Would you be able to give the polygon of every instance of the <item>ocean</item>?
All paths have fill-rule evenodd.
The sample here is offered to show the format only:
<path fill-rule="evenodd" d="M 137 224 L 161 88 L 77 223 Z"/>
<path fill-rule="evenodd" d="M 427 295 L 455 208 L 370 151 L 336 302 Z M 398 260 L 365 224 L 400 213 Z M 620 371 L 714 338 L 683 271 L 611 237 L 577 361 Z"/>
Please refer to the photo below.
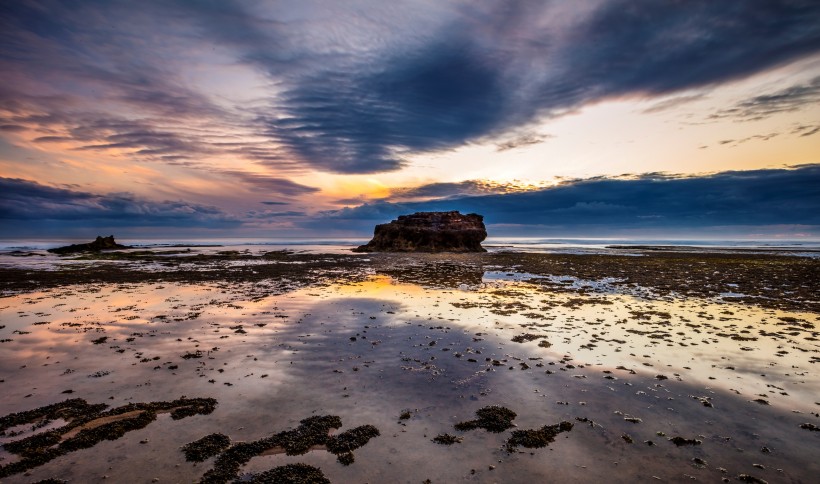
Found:
<path fill-rule="evenodd" d="M 670 247 L 695 250 L 736 249 L 747 249 L 767 251 L 809 252 L 820 250 L 820 240 L 776 239 L 751 240 L 747 239 L 679 239 L 643 238 L 570 238 L 535 237 L 488 237 L 482 244 L 489 252 L 500 251 L 553 253 L 607 253 L 631 247 Z M 142 249 L 154 249 L 172 247 L 190 247 L 207 252 L 211 250 L 245 250 L 258 251 L 287 250 L 311 253 L 344 253 L 355 247 L 366 243 L 370 238 L 280 238 L 271 238 L 124 239 L 118 239 L 119 243 Z M 77 239 L 53 240 L 29 239 L 25 240 L 0 240 L 0 254 L 16 251 L 42 251 L 59 246 L 92 241 Z"/>

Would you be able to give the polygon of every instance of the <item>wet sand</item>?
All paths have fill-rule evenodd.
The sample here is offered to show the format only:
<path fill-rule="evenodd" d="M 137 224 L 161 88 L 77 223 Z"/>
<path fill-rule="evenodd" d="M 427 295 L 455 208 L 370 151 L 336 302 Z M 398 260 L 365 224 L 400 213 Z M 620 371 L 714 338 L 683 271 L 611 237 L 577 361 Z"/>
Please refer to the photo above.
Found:
<path fill-rule="evenodd" d="M 172 418 L 172 412 L 154 411 L 153 419 L 22 472 L 9 472 L 24 457 L 7 449 L 0 451 L 2 482 L 32 482 L 52 478 L 75 482 L 196 482 L 224 466 L 228 455 L 244 455 L 235 472 L 221 475 L 249 480 L 279 466 L 307 464 L 278 470 L 277 476 L 321 475 L 333 482 L 556 482 L 661 480 L 813 482 L 820 473 L 820 396 L 820 329 L 820 263 L 817 259 L 753 253 L 713 254 L 646 251 L 643 255 L 468 254 L 267 254 L 135 254 L 130 252 L 47 267 L 0 267 L 0 390 L 0 417 L 74 399 L 109 406 L 88 429 L 125 422 L 129 404 L 168 403 L 184 397 L 217 400 L 212 411 Z M 53 415 L 4 428 L 0 443 L 10 443 L 70 426 L 72 420 Z M 212 434 L 227 436 L 202 462 L 188 461 L 182 447 Z M 507 409 L 501 426 L 465 426 L 487 407 Z M 77 436 L 77 427 L 62 434 L 62 442 Z"/>

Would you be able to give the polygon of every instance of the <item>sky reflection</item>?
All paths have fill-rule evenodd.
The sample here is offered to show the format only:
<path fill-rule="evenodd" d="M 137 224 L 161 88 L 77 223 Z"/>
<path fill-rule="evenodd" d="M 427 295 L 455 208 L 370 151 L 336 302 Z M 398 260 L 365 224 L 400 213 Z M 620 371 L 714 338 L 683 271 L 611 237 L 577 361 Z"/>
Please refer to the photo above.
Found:
<path fill-rule="evenodd" d="M 382 430 L 382 437 L 357 452 L 357 464 L 344 468 L 322 453 L 312 453 L 297 461 L 318 464 L 332 480 L 378 480 L 397 475 L 458 479 L 478 468 L 480 479 L 533 479 L 547 471 L 571 479 L 585 465 L 585 475 L 605 477 L 616 463 L 653 456 L 642 466 L 618 467 L 624 480 L 658 475 L 674 480 L 690 472 L 716 476 L 714 467 L 694 472 L 687 462 L 694 455 L 739 473 L 759 459 L 736 451 L 769 445 L 779 451 L 765 458 L 793 478 L 812 475 L 811 450 L 792 438 L 815 409 L 820 383 L 810 364 L 818 346 L 812 328 L 817 316 L 694 299 L 653 301 L 625 295 L 557 291 L 526 282 L 497 280 L 475 286 L 430 288 L 378 274 L 362 282 L 306 288 L 279 295 L 249 297 L 251 287 L 239 285 L 130 284 L 117 287 L 66 288 L 3 298 L 3 357 L 0 361 L 4 393 L 0 408 L 4 414 L 72 397 L 113 404 L 177 398 L 181 395 L 214 397 L 221 403 L 211 416 L 196 417 L 194 426 L 163 421 L 136 433 L 150 439 L 152 450 L 141 448 L 135 454 L 158 460 L 157 472 L 166 478 L 189 480 L 206 469 L 181 462 L 174 448 L 216 430 L 236 440 L 253 440 L 293 426 L 308 415 L 339 414 L 347 427 L 372 423 Z M 429 441 L 490 403 L 515 409 L 519 428 L 534 428 L 564 420 L 576 421 L 576 428 L 536 455 L 549 455 L 548 460 L 499 451 L 503 437 L 478 431 L 465 434 L 465 443 L 445 449 Z M 130 437 L 93 450 L 116 469 L 105 469 L 93 462 L 72 465 L 66 475 L 83 479 L 100 474 L 125 477 L 139 461 L 121 462 L 116 456 L 132 446 Z M 272 456 L 253 459 L 245 470 L 258 471 L 295 459 Z M 685 452 L 665 440 L 676 435 L 704 440 L 703 445 Z M 59 460 L 35 470 L 31 476 L 48 476 L 64 465 Z M 653 451 L 642 441 L 651 439 L 665 450 Z M 404 408 L 413 412 L 408 422 L 397 419 Z M 532 341 L 513 342 L 518 335 L 531 335 Z M 577 416 L 592 419 L 594 426 L 574 420 Z M 620 435 L 629 434 L 637 443 L 628 445 Z M 487 461 L 499 467 L 488 475 Z"/>

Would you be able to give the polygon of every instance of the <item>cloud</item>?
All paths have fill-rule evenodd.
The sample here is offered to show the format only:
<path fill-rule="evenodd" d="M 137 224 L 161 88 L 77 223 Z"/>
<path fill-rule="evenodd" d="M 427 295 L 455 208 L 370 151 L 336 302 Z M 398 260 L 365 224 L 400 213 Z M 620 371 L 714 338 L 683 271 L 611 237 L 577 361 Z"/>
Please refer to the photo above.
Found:
<path fill-rule="evenodd" d="M 359 205 L 367 202 L 370 198 L 362 196 L 361 197 L 357 197 L 338 199 L 331 202 L 336 205 Z"/>
<path fill-rule="evenodd" d="M 506 183 L 502 183 L 485 180 L 466 180 L 459 182 L 440 182 L 411 187 L 404 187 L 392 188 L 389 195 L 382 200 L 387 201 L 417 201 L 434 199 L 441 200 L 459 198 L 471 196 L 510 193 L 528 191 L 536 189 L 535 185 L 517 181 Z M 347 202 L 361 203 L 361 200 L 351 200 Z"/>
<path fill-rule="evenodd" d="M 496 149 L 497 152 L 502 152 L 525 146 L 529 146 L 542 143 L 553 136 L 548 135 L 530 134 L 524 134 L 497 144 Z"/>
<path fill-rule="evenodd" d="M 717 119 L 730 118 L 742 121 L 754 121 L 764 119 L 780 113 L 795 111 L 820 104 L 820 76 L 807 83 L 795 85 L 772 93 L 756 96 L 740 101 L 732 107 L 716 112 L 708 117 L 713 120 Z"/>
<path fill-rule="evenodd" d="M 0 50 L 0 66 L 15 68 L 2 98 L 7 105 L 17 99 L 18 107 L 47 99 L 76 107 L 79 100 L 96 101 L 98 106 L 111 103 L 163 117 L 191 119 L 225 114 L 223 110 L 206 95 L 189 86 L 173 65 L 177 55 L 167 49 L 167 38 L 159 32 L 173 22 L 171 18 L 160 16 L 157 9 L 146 2 L 146 8 L 134 8 L 123 1 L 92 5 L 75 2 L 43 1 L 2 5 L 0 12 L 0 40 L 3 46 Z M 183 36 L 177 36 L 177 47 L 187 46 Z M 12 100 L 5 99 L 8 94 L 17 94 Z"/>
<path fill-rule="evenodd" d="M 266 205 L 276 205 L 274 206 L 283 205 L 289 205 L 289 202 L 275 201 L 262 201 L 259 203 Z"/>
<path fill-rule="evenodd" d="M 312 227 L 354 227 L 362 231 L 371 231 L 374 223 L 382 223 L 402 214 L 420 211 L 457 210 L 484 214 L 486 223 L 518 227 L 539 226 L 562 233 L 575 230 L 609 234 L 624 229 L 686 229 L 690 228 L 779 225 L 800 225 L 820 227 L 820 165 L 805 165 L 791 169 L 775 169 L 725 172 L 700 176 L 679 176 L 667 174 L 650 174 L 619 178 L 598 178 L 566 181 L 555 187 L 517 193 L 497 194 L 420 202 L 394 203 L 383 201 L 323 213 L 316 220 L 305 222 Z"/>
<path fill-rule="evenodd" d="M 209 88 L 216 70 L 219 80 L 235 69 L 236 59 L 214 55 L 212 42 L 206 44 L 194 33 L 196 21 L 169 2 L 146 2 L 140 5 L 118 2 L 95 3 L 43 1 L 0 5 L 0 68 L 4 73 L 4 82 L 0 89 L 0 125 L 9 127 L 2 132 L 14 132 L 39 144 L 60 143 L 62 149 L 111 154 L 128 160 L 183 164 L 191 168 L 207 168 L 204 158 L 225 157 L 276 166 L 277 170 L 294 170 L 294 162 L 283 157 L 264 135 L 262 126 L 248 106 Z M 227 80 L 241 99 L 245 85 L 228 76 Z M 208 15 L 208 5 L 200 3 L 203 15 Z M 189 2 L 178 2 L 187 9 Z"/>
<path fill-rule="evenodd" d="M 295 10 L 286 3 L 155 1 L 137 2 L 3 2 L 0 6 L 0 65 L 5 77 L 0 91 L 1 125 L 38 130 L 40 143 L 70 138 L 85 150 L 130 149 L 138 159 L 189 160 L 219 152 L 278 169 L 313 168 L 336 173 L 367 173 L 400 169 L 410 154 L 453 149 L 471 142 L 497 139 L 500 151 L 540 141 L 537 137 L 508 137 L 540 119 L 576 110 L 584 105 L 622 96 L 653 98 L 731 81 L 820 52 L 820 3 L 793 1 L 746 2 L 625 0 L 566 2 L 515 1 L 404 3 L 317 2 Z M 723 115 L 754 117 L 788 111 L 816 99 L 816 83 L 753 99 Z M 248 69 L 227 82 L 248 81 L 232 90 L 201 84 L 207 70 Z M 243 96 L 243 87 L 262 84 L 254 75 L 265 76 L 267 84 L 255 97 Z M 689 99 L 684 95 L 648 109 L 659 110 Z"/>
<path fill-rule="evenodd" d="M 184 155 L 201 154 L 207 152 L 207 146 L 186 140 L 177 133 L 163 132 L 153 129 L 129 129 L 105 135 L 100 142 L 81 146 L 74 149 L 85 151 L 99 151 L 115 149 L 131 149 L 135 155 L 161 156 L 166 155 Z M 76 133 L 80 129 L 75 129 L 75 136 L 69 139 L 82 140 L 82 136 Z M 103 128 L 96 126 L 94 136 L 99 136 Z M 42 141 L 43 137 L 37 140 Z M 121 123 L 118 128 L 122 128 Z"/>
<path fill-rule="evenodd" d="M 404 154 L 444 150 L 517 129 L 540 118 L 558 115 L 607 98 L 630 96 L 657 96 L 728 82 L 820 51 L 820 3 L 790 1 L 753 3 L 698 0 L 683 2 L 615 0 L 591 6 L 557 6 L 547 7 L 541 2 L 490 2 L 453 9 L 447 23 L 426 36 L 410 37 L 406 45 L 388 46 L 360 57 L 353 52 L 335 59 L 322 55 L 314 65 L 310 53 L 299 61 L 304 70 L 284 80 L 282 93 L 270 105 L 268 134 L 315 168 L 345 173 L 383 171 L 402 167 Z M 273 75 L 282 69 L 281 58 L 271 63 L 260 57 L 256 62 Z M 570 25 L 560 24 L 567 17 Z"/>
<path fill-rule="evenodd" d="M 734 147 L 747 142 L 756 140 L 759 141 L 767 141 L 780 135 L 780 133 L 773 132 L 765 135 L 753 135 L 748 137 L 737 139 L 731 139 L 721 140 L 717 143 L 721 145 L 726 145 L 730 144 Z"/>
<path fill-rule="evenodd" d="M 264 211 L 250 211 L 246 213 L 247 218 L 252 219 L 267 219 L 287 217 L 303 217 L 307 216 L 307 213 L 302 211 L 279 211 L 281 212 L 266 210 Z"/>
<path fill-rule="evenodd" d="M 493 193 L 493 188 L 488 184 L 473 180 L 458 182 L 446 182 L 432 183 L 414 187 L 395 188 L 391 190 L 388 200 L 392 201 L 422 199 L 437 199 L 460 198 L 465 196 L 485 194 Z"/>
<path fill-rule="evenodd" d="M 143 199 L 127 193 L 99 194 L 46 186 L 28 180 L 0 177 L 0 219 L 3 223 L 6 236 L 30 233 L 45 233 L 65 230 L 92 229 L 98 227 L 118 227 L 137 228 L 141 227 L 190 228 L 230 228 L 239 226 L 241 222 L 215 207 L 181 201 L 152 201 Z"/>
<path fill-rule="evenodd" d="M 645 109 L 641 112 L 649 114 L 661 112 L 676 108 L 681 105 L 706 98 L 706 93 L 697 93 L 688 95 L 676 96 L 672 98 L 660 101 Z"/>
<path fill-rule="evenodd" d="M 796 127 L 792 130 L 792 134 L 798 134 L 802 137 L 810 136 L 820 132 L 820 125 L 801 125 Z"/>
<path fill-rule="evenodd" d="M 287 179 L 270 176 L 262 174 L 231 170 L 214 170 L 216 173 L 233 177 L 243 182 L 246 186 L 250 186 L 252 190 L 264 192 L 270 196 L 277 195 L 290 197 L 312 193 L 319 191 L 318 188 L 308 186 L 296 183 Z M 260 202 L 267 204 L 272 204 L 272 202 Z"/>

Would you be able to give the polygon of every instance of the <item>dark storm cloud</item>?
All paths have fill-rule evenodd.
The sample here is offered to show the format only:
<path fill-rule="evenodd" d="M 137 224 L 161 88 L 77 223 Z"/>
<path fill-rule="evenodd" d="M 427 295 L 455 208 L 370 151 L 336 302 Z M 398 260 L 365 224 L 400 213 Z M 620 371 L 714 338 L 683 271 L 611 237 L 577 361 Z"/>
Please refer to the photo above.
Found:
<path fill-rule="evenodd" d="M 343 173 L 365 173 L 399 169 L 408 155 L 456 148 L 470 142 L 501 139 L 533 122 L 613 97 L 650 97 L 735 80 L 820 51 L 820 3 L 815 1 L 611 0 L 598 3 L 491 0 L 486 2 L 381 5 L 332 2 L 294 6 L 279 2 L 181 1 L 102 2 L 0 2 L 0 68 L 4 73 L 0 104 L 9 114 L 0 117 L 0 124 L 40 129 L 42 142 L 59 135 L 73 138 L 88 149 L 134 147 L 139 156 L 170 160 L 228 148 L 235 154 L 270 167 L 292 166 L 293 160 L 321 170 Z M 250 104 L 217 102 L 192 81 L 190 74 L 207 61 L 209 49 L 268 76 L 271 92 Z M 251 144 L 219 148 L 194 133 L 177 133 L 192 122 L 205 120 L 218 131 L 240 127 L 245 133 L 264 136 L 278 146 Z M 743 113 L 785 112 L 815 96 L 798 90 L 736 107 Z M 76 118 L 116 118 L 111 103 L 119 103 L 134 115 L 119 114 L 132 122 L 149 118 L 143 131 L 112 127 L 106 129 Z M 524 139 L 496 142 L 502 151 L 538 140 Z M 50 132 L 57 117 L 73 132 Z M 100 133 L 74 132 L 86 126 Z"/>
<path fill-rule="evenodd" d="M 447 43 L 433 46 L 413 56 L 384 60 L 391 68 L 386 71 L 362 75 L 355 73 L 340 74 L 324 72 L 300 79 L 297 86 L 285 93 L 285 100 L 278 108 L 286 116 L 270 121 L 269 134 L 317 167 L 332 171 L 364 173 L 397 169 L 402 165 L 401 150 L 428 151 L 453 147 L 491 132 L 500 125 L 505 87 L 501 81 L 501 73 L 469 52 L 469 45 Z"/>
<path fill-rule="evenodd" d="M 497 2 L 491 7 L 463 7 L 455 20 L 422 47 L 409 53 L 400 50 L 350 71 L 330 61 L 316 71 L 299 77 L 284 91 L 281 102 L 275 106 L 284 116 L 268 119 L 270 134 L 317 168 L 341 172 L 365 172 L 389 170 L 401 166 L 403 153 L 446 149 L 525 125 L 540 117 L 553 115 L 614 96 L 654 96 L 733 80 L 820 51 L 820 5 L 816 2 L 783 1 L 753 2 L 717 2 L 709 0 L 670 2 L 625 0 L 605 2 L 562 36 L 540 24 L 545 16 L 543 2 Z"/>
<path fill-rule="evenodd" d="M 820 5 L 811 1 L 733 1 L 719 2 L 700 0 L 678 2 L 647 0 L 619 0 L 605 3 L 573 37 L 578 43 L 565 52 L 577 60 L 566 59 L 574 79 L 588 86 L 593 85 L 608 93 L 664 93 L 739 78 L 777 64 L 816 52 L 820 49 Z"/>
<path fill-rule="evenodd" d="M 149 201 L 127 193 L 108 194 L 104 195 L 42 185 L 31 181 L 12 178 L 0 178 L 0 219 L 3 223 L 6 236 L 25 233 L 27 229 L 52 226 L 56 228 L 77 226 L 91 228 L 96 226 L 115 227 L 170 227 L 175 228 L 188 227 L 225 228 L 238 226 L 240 222 L 217 208 L 183 201 Z"/>
<path fill-rule="evenodd" d="M 651 174 L 621 179 L 600 178 L 568 181 L 556 187 L 529 192 L 468 197 L 412 203 L 379 202 L 324 213 L 315 226 L 354 226 L 366 230 L 376 222 L 390 220 L 400 214 L 419 211 L 456 210 L 481 213 L 488 224 L 522 225 L 543 225 L 571 229 L 577 227 L 593 227 L 607 231 L 629 228 L 696 228 L 716 226 L 750 226 L 792 224 L 820 226 L 820 165 L 809 165 L 790 169 L 780 169 L 726 172 L 705 176 L 681 177 L 662 174 Z"/>

